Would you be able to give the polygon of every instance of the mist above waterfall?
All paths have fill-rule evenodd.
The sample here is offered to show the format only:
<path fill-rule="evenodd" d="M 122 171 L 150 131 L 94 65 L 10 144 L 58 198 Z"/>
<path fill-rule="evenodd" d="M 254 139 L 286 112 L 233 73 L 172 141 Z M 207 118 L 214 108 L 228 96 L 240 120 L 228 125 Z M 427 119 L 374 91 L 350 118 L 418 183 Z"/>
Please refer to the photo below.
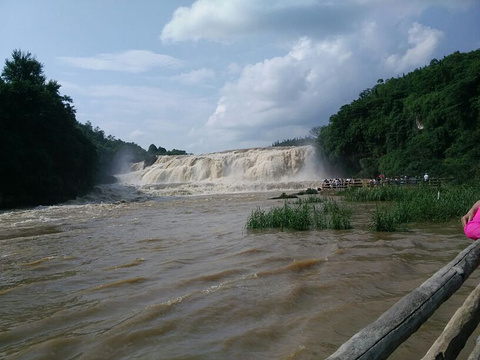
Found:
<path fill-rule="evenodd" d="M 137 164 L 132 168 L 132 172 L 118 176 L 121 182 L 131 184 L 165 192 L 169 190 L 176 189 L 173 193 L 186 193 L 184 194 L 248 191 L 294 188 L 300 188 L 314 185 L 325 177 L 322 166 L 318 163 L 314 146 L 303 146 L 299 147 L 275 147 L 246 149 L 199 155 L 159 156 L 156 162 L 150 166 L 145 168 Z"/>

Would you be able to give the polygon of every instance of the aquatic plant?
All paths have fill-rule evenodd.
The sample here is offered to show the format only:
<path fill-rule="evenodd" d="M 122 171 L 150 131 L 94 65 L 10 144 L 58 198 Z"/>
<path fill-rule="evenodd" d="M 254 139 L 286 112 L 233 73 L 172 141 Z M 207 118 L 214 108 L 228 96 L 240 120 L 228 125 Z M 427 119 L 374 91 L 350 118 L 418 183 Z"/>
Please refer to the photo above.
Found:
<path fill-rule="evenodd" d="M 415 187 L 389 187 L 354 189 L 345 192 L 345 200 L 354 201 L 387 201 L 391 202 L 382 206 L 377 206 L 372 215 L 371 222 L 371 228 L 376 231 L 396 231 L 405 230 L 405 224 L 416 222 L 424 222 L 428 221 L 439 222 L 444 222 L 462 216 L 471 206 L 478 199 L 479 189 L 475 187 L 455 186 L 442 186 L 437 188 Z"/>
<path fill-rule="evenodd" d="M 296 202 L 296 204 L 311 203 L 322 203 L 326 201 L 324 197 L 319 196 L 309 195 L 308 197 L 304 198 L 298 198 Z"/>
<path fill-rule="evenodd" d="M 370 228 L 375 231 L 395 232 L 396 231 L 405 231 L 406 227 L 400 225 L 405 223 L 404 217 L 402 215 L 403 213 L 399 207 L 393 207 L 379 206 L 377 205 L 371 217 Z"/>
<path fill-rule="evenodd" d="M 343 196 L 346 201 L 360 202 L 369 201 L 381 201 L 406 200 L 412 198 L 414 193 L 420 188 L 416 187 L 394 186 L 379 186 L 377 187 L 369 188 L 365 187 L 359 188 L 354 187 L 348 188 L 339 192 L 338 194 Z"/>
<path fill-rule="evenodd" d="M 339 204 L 334 199 L 321 199 L 314 197 L 310 197 L 306 199 L 299 199 L 294 203 L 285 202 L 283 206 L 278 206 L 265 210 L 258 208 L 251 213 L 247 221 L 246 229 L 255 229 L 278 228 L 282 230 L 288 229 L 302 231 L 316 229 L 347 229 L 351 228 L 350 220 L 352 212 L 350 208 Z M 315 203 L 322 203 L 322 206 L 316 206 Z"/>

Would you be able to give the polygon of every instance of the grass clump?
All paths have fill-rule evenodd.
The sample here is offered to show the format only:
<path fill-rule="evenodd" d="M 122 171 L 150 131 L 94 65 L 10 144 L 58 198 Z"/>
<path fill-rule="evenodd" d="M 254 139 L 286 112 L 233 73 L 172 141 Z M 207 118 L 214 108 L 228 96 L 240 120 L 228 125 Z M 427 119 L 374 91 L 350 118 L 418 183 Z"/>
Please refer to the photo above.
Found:
<path fill-rule="evenodd" d="M 303 198 L 298 198 L 298 201 L 297 199 L 296 204 L 308 203 L 312 204 L 313 203 L 323 203 L 326 201 L 324 197 L 310 195 L 310 196 Z M 327 201 L 328 203 L 328 200 Z"/>
<path fill-rule="evenodd" d="M 387 201 L 391 202 L 382 206 L 377 206 L 372 215 L 371 222 L 371 228 L 376 231 L 401 231 L 406 229 L 405 224 L 416 222 L 444 222 L 452 219 L 462 217 L 471 206 L 478 198 L 478 189 L 458 186 L 443 186 L 438 188 L 433 188 L 417 187 L 413 188 L 405 187 L 390 187 L 367 189 L 352 189 L 358 191 L 350 191 L 344 198 L 353 201 Z"/>
<path fill-rule="evenodd" d="M 348 188 L 339 192 L 338 194 L 343 196 L 346 201 L 358 202 L 377 201 L 394 201 L 407 200 L 411 199 L 416 191 L 421 189 L 416 187 L 394 186 L 379 186 L 372 188 Z"/>
<path fill-rule="evenodd" d="M 378 206 L 378 204 L 372 215 L 370 224 L 370 228 L 375 231 L 393 232 L 398 231 L 404 231 L 407 229 L 403 224 L 406 222 L 404 214 L 401 209 L 401 207 L 391 206 L 393 207 L 383 206 Z"/>
<path fill-rule="evenodd" d="M 277 228 L 283 230 L 288 229 L 302 231 L 316 229 L 347 229 L 351 228 L 350 219 L 352 212 L 348 207 L 339 205 L 335 200 L 324 200 L 313 196 L 306 199 L 299 199 L 294 203 L 285 202 L 283 206 L 272 207 L 268 210 L 263 210 L 258 208 L 252 212 L 247 221 L 246 229 L 258 229 Z M 316 204 L 321 202 L 322 206 L 316 206 Z"/>

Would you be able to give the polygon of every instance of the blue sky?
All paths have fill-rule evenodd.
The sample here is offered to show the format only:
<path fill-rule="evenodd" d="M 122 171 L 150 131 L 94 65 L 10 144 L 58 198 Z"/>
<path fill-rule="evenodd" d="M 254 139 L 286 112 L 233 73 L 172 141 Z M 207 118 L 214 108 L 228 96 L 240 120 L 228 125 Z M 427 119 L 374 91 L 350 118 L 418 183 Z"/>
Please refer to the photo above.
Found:
<path fill-rule="evenodd" d="M 91 123 L 117 138 L 138 144 L 146 149 L 151 143 L 170 149 L 175 148 L 198 154 L 241 148 L 268 146 L 275 141 L 308 135 L 310 128 L 327 124 L 330 116 L 338 111 L 339 107 L 354 100 L 362 90 L 373 86 L 378 79 L 396 77 L 457 51 L 466 52 L 480 48 L 480 0 L 160 0 L 0 0 L 0 59 L 8 59 L 15 48 L 30 52 L 43 64 L 47 78 L 56 80 L 62 85 L 61 92 L 73 98 L 78 121 Z"/>

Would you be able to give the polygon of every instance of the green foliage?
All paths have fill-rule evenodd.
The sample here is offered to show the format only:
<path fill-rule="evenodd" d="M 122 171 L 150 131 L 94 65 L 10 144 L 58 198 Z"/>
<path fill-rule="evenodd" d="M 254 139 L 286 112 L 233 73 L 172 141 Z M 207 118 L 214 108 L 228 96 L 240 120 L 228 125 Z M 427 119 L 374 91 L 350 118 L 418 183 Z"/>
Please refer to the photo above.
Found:
<path fill-rule="evenodd" d="M 281 141 L 275 141 L 272 145 L 273 147 L 288 146 L 298 146 L 313 145 L 315 142 L 315 138 L 307 136 L 303 138 L 301 138 L 285 139 Z"/>
<path fill-rule="evenodd" d="M 153 163 L 157 157 L 152 155 L 136 144 L 125 142 L 110 135 L 106 136 L 103 130 L 98 127 L 93 128 L 91 123 L 81 124 L 77 123 L 77 127 L 81 130 L 84 136 L 92 142 L 96 149 L 98 160 L 95 167 L 96 171 L 95 183 L 107 183 L 116 181 L 113 175 L 128 171 L 131 163 L 139 162 L 143 161 Z"/>
<path fill-rule="evenodd" d="M 15 50 L 11 60 L 6 60 L 1 76 L 0 87 L 0 134 L 2 174 L 0 178 L 0 207 L 7 207 L 42 204 L 50 204 L 73 198 L 88 191 L 93 185 L 95 164 L 97 159 L 94 147 L 78 128 L 70 98 L 59 94 L 60 86 L 54 81 L 47 81 L 43 73 L 43 66 L 31 54 Z"/>
<path fill-rule="evenodd" d="M 148 153 L 155 154 L 157 153 L 158 149 L 154 144 L 151 144 L 148 149 L 148 151 L 147 149 Z"/>
<path fill-rule="evenodd" d="M 300 203 L 321 203 L 325 202 L 325 200 L 324 198 L 319 196 L 309 195 L 308 197 L 304 198 L 298 198 L 297 202 Z"/>
<path fill-rule="evenodd" d="M 14 50 L 12 53 L 12 60 L 6 59 L 4 68 L 2 72 L 2 79 L 7 83 L 14 83 L 18 84 L 44 86 L 46 81 L 46 79 L 43 73 L 43 65 L 34 58 L 31 53 L 24 53 L 19 50 Z"/>
<path fill-rule="evenodd" d="M 153 164 L 156 160 L 157 156 L 172 155 L 187 155 L 187 152 L 184 150 L 180 150 L 176 149 L 168 150 L 166 148 L 159 146 L 158 148 L 153 144 L 151 144 L 148 149 L 147 153 L 144 160 L 145 162 L 145 166 L 149 166 Z"/>
<path fill-rule="evenodd" d="M 320 200 L 320 198 L 311 196 L 305 200 L 299 198 L 294 204 L 286 202 L 280 207 L 271 207 L 268 211 L 258 208 L 252 212 L 247 221 L 246 229 L 255 229 L 278 228 L 282 230 L 287 229 L 302 231 L 314 229 L 347 229 L 351 228 L 350 219 L 352 212 L 349 208 L 340 205 L 332 199 L 328 200 Z M 321 203 L 324 205 L 320 208 L 315 206 L 314 203 Z"/>
<path fill-rule="evenodd" d="M 187 155 L 187 154 L 185 150 L 181 150 L 177 149 L 174 148 L 174 149 L 167 151 L 166 155 Z"/>
<path fill-rule="evenodd" d="M 386 204 L 378 205 L 372 215 L 371 224 L 371 228 L 376 231 L 401 231 L 406 229 L 405 225 L 414 222 L 418 223 L 430 221 L 435 222 L 443 222 L 458 218 L 465 214 L 474 202 L 478 200 L 479 189 L 478 185 L 474 187 L 460 186 L 442 186 L 438 188 L 430 187 L 409 187 L 387 186 L 375 188 L 368 188 L 350 189 L 344 192 L 346 201 L 357 201 L 362 202 L 366 201 L 389 202 Z"/>
<path fill-rule="evenodd" d="M 160 155 L 187 155 L 187 152 L 184 150 L 180 150 L 176 149 L 168 150 L 167 149 L 160 146 L 158 148 L 153 144 L 152 143 L 149 147 L 148 152 L 149 154 Z"/>
<path fill-rule="evenodd" d="M 405 230 L 405 229 L 400 227 L 403 222 L 401 216 L 402 214 L 397 211 L 390 210 L 386 210 L 382 207 L 377 206 L 372 216 L 370 226 L 372 230 L 382 232 L 393 232 Z"/>
<path fill-rule="evenodd" d="M 324 156 L 337 171 L 343 172 L 345 176 L 360 177 L 374 177 L 381 173 L 391 176 L 403 174 L 420 175 L 427 171 L 431 176 L 442 177 L 454 176 L 461 181 L 480 177 L 480 148 L 477 144 L 480 140 L 480 50 L 464 54 L 457 52 L 440 60 L 433 59 L 429 66 L 414 71 L 400 78 L 394 78 L 384 81 L 380 79 L 373 88 L 364 90 L 356 101 L 342 107 L 336 114 L 331 116 L 329 125 L 316 130 L 318 132 L 317 143 Z"/>
<path fill-rule="evenodd" d="M 411 199 L 418 191 L 425 191 L 417 187 L 393 186 L 379 186 L 374 188 L 360 187 L 361 188 L 352 187 L 338 192 L 338 194 L 343 196 L 346 201 L 356 202 L 379 201 L 402 201 Z"/>

